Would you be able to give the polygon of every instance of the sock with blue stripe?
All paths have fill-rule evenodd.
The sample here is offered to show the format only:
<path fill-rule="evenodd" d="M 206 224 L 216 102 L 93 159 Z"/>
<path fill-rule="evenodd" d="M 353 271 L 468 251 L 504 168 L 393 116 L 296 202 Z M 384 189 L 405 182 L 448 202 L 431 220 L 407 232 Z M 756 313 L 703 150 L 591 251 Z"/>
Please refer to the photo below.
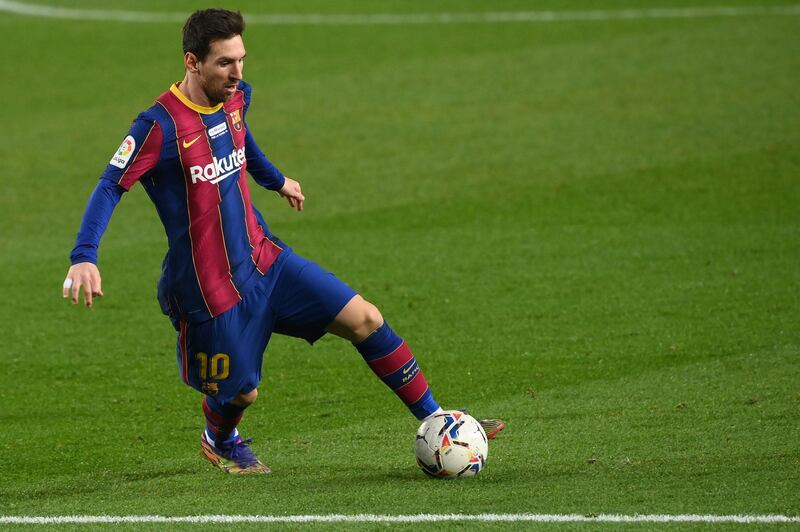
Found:
<path fill-rule="evenodd" d="M 216 447 L 220 448 L 234 443 L 239 436 L 236 428 L 240 421 L 245 409 L 231 403 L 221 403 L 211 396 L 204 396 L 202 405 L 206 421 L 206 436 Z"/>
<path fill-rule="evenodd" d="M 384 324 L 363 341 L 354 345 L 375 374 L 404 402 L 414 416 L 421 420 L 429 416 L 441 408 L 433 397 L 426 380 L 413 354 L 405 341 L 394 332 L 385 321 Z"/>

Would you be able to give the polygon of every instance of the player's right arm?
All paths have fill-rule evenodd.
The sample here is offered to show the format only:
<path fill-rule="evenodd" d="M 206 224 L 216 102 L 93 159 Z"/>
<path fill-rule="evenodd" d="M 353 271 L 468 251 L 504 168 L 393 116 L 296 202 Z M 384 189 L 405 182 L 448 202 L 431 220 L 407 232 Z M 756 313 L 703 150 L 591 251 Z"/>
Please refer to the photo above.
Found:
<path fill-rule="evenodd" d="M 162 142 L 162 133 L 158 122 L 140 116 L 133 124 L 122 144 L 112 158 L 88 201 L 74 247 L 70 257 L 72 265 L 67 272 L 62 294 L 64 298 L 70 297 L 73 304 L 78 304 L 81 291 L 83 292 L 85 305 L 91 308 L 93 297 L 102 296 L 101 279 L 97 265 L 98 259 L 97 252 L 100 240 L 107 227 L 114 209 L 124 193 L 144 175 L 154 169 L 160 157 Z"/>

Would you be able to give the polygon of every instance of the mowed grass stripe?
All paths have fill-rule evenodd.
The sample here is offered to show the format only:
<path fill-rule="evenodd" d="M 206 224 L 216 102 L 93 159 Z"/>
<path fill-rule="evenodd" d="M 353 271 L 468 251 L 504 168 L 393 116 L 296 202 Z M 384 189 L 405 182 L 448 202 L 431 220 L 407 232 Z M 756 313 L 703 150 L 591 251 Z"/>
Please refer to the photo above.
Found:
<path fill-rule="evenodd" d="M 280 25 L 388 25 L 472 23 L 530 23 L 584 21 L 635 20 L 648 19 L 800 15 L 800 5 L 776 6 L 704 6 L 689 8 L 667 8 L 557 11 L 531 11 L 464 13 L 360 14 L 276 14 L 270 15 L 248 14 L 247 19 L 248 24 Z M 74 20 L 110 21 L 145 23 L 167 23 L 182 22 L 186 19 L 187 13 L 84 9 L 29 4 L 10 0 L 0 0 L 0 10 L 22 15 Z"/>
<path fill-rule="evenodd" d="M 740 523 L 744 524 L 763 523 L 800 523 L 800 517 L 781 515 L 699 515 L 695 514 L 675 515 L 666 514 L 638 515 L 603 514 L 597 515 L 559 514 L 437 514 L 385 515 L 360 514 L 356 515 L 330 515 L 289 515 L 285 516 L 237 515 L 160 516 L 156 515 L 108 516 L 103 515 L 91 516 L 40 516 L 0 517 L 0 524 L 105 524 L 128 523 L 324 523 L 422 523 L 445 522 L 528 522 L 551 523 Z"/>

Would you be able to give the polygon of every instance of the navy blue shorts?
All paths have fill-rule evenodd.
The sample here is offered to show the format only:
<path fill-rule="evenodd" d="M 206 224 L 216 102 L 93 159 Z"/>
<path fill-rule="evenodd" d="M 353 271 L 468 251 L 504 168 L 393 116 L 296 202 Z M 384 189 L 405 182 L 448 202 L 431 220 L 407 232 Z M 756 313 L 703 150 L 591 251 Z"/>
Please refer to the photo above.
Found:
<path fill-rule="evenodd" d="M 329 272 L 312 262 L 287 250 L 257 286 L 253 289 L 236 305 L 221 315 L 202 323 L 179 322 L 177 354 L 179 369 L 184 383 L 225 403 L 240 393 L 246 393 L 257 387 L 262 377 L 263 354 L 273 332 L 304 339 L 311 343 L 319 339 L 345 305 L 356 295 L 355 291 Z"/>

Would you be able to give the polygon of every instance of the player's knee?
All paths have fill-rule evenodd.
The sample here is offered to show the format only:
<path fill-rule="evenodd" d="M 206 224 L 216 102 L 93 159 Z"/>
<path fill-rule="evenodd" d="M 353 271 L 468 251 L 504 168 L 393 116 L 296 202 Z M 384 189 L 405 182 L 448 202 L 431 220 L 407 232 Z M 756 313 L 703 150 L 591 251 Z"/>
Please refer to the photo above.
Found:
<path fill-rule="evenodd" d="M 380 327 L 384 321 L 382 315 L 375 305 L 367 302 L 367 307 L 364 314 L 364 328 L 368 330 L 370 334 Z"/>
<path fill-rule="evenodd" d="M 237 405 L 244 408 L 248 407 L 253 404 L 256 400 L 258 396 L 258 389 L 254 389 L 246 393 L 241 393 L 236 396 L 232 402 Z"/>
<path fill-rule="evenodd" d="M 372 304 L 364 300 L 364 304 L 361 310 L 360 317 L 354 330 L 355 335 L 361 339 L 365 339 L 382 325 L 384 321 L 380 311 Z"/>
<path fill-rule="evenodd" d="M 354 343 L 359 343 L 365 339 L 383 324 L 383 318 L 377 307 L 357 295 L 339 313 L 333 323 L 331 323 L 325 330 L 343 338 L 345 338 Z"/>

